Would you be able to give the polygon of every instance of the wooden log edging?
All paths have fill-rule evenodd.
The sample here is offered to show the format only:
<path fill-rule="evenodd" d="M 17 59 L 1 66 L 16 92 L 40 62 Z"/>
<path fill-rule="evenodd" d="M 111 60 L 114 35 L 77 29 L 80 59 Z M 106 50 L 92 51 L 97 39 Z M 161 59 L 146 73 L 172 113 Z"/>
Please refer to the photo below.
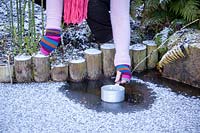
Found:
<path fill-rule="evenodd" d="M 85 79 L 87 75 L 86 64 L 86 60 L 82 58 L 83 59 L 71 60 L 69 63 L 69 76 L 71 81 L 75 82 L 79 82 Z"/>
<path fill-rule="evenodd" d="M 33 66 L 34 80 L 37 82 L 44 82 L 49 80 L 50 78 L 50 67 L 49 56 L 45 56 L 41 54 L 35 54 L 37 55 L 33 56 Z"/>
<path fill-rule="evenodd" d="M 88 49 L 84 51 L 86 60 L 87 68 L 88 79 L 93 80 L 95 80 L 99 78 L 100 76 L 101 78 L 102 72 L 102 51 L 101 51 L 97 49 L 91 48 L 89 49 Z"/>
<path fill-rule="evenodd" d="M 68 77 L 68 64 L 61 64 L 53 66 L 52 65 L 51 72 L 51 77 L 53 81 L 59 81 L 57 82 L 67 81 Z"/>
<path fill-rule="evenodd" d="M 106 44 L 101 45 L 102 56 L 103 68 L 103 73 L 105 77 L 110 77 L 114 75 L 115 68 L 114 65 L 115 47 L 114 44 L 108 43 L 104 43 Z"/>
<path fill-rule="evenodd" d="M 31 56 L 16 56 L 14 59 L 14 65 L 15 75 L 17 82 L 21 83 L 26 82 L 31 82 L 33 78 L 32 77 L 32 63 Z"/>
<path fill-rule="evenodd" d="M 10 70 L 8 65 L 0 65 L 0 84 L 1 82 L 4 83 L 11 82 L 11 76 L 13 79 L 13 65 L 10 65 Z"/>
<path fill-rule="evenodd" d="M 50 67 L 50 63 L 49 56 L 46 56 L 39 54 L 34 55 L 34 56 L 22 59 L 22 60 L 17 57 L 13 58 L 15 63 L 13 72 L 15 70 L 17 82 L 29 82 L 33 81 L 38 82 L 45 82 L 50 80 L 57 81 L 66 81 L 68 80 L 76 82 L 83 81 L 86 77 L 90 80 L 96 80 L 100 78 L 103 73 L 105 77 L 111 77 L 115 71 L 114 64 L 114 59 L 115 51 L 114 44 L 110 44 L 106 43 L 101 46 L 101 50 L 91 48 L 84 51 L 85 57 L 79 60 L 74 60 L 70 61 L 68 65 Z M 145 58 L 147 54 L 148 54 L 155 49 L 155 46 L 149 43 L 143 42 L 147 45 L 141 44 L 135 44 L 129 47 L 131 48 L 129 52 L 131 59 L 133 69 L 141 60 Z M 147 61 L 147 66 L 149 69 L 154 67 L 157 62 L 156 58 L 156 54 Z M 146 69 L 146 61 L 145 61 L 139 65 L 135 72 L 141 72 Z M 0 65 L 0 73 L 2 69 L 7 75 L 6 80 L 3 80 L 0 76 L 0 82 L 10 82 L 10 75 L 8 74 L 8 70 L 4 70 Z"/>
<path fill-rule="evenodd" d="M 141 60 L 143 60 L 146 56 L 146 46 L 143 44 L 133 44 L 131 49 L 132 51 L 132 67 L 134 68 L 137 64 L 141 62 Z M 146 60 L 140 64 L 135 70 L 135 72 L 141 72 L 145 70 L 146 68 Z"/>
<path fill-rule="evenodd" d="M 143 45 L 144 43 L 147 47 L 147 55 L 151 55 L 149 56 L 151 57 L 147 58 L 147 67 L 148 69 L 152 69 L 156 67 L 156 65 L 158 62 L 158 51 L 153 52 L 156 48 L 157 50 L 157 43 L 156 45 L 155 41 L 151 40 L 145 40 L 147 41 L 143 41 Z"/>

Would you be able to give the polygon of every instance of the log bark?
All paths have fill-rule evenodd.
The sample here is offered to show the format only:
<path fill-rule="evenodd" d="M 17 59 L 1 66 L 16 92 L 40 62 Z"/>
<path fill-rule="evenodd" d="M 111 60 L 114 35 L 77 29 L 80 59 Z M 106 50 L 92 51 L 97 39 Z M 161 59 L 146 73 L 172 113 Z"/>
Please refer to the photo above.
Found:
<path fill-rule="evenodd" d="M 144 43 L 147 47 L 147 55 L 151 55 L 150 56 L 147 60 L 147 69 L 151 69 L 155 68 L 157 63 L 158 63 L 158 51 L 153 52 L 153 50 L 157 49 L 157 43 L 156 45 L 155 41 L 151 40 L 147 41 L 143 41 L 143 45 Z"/>
<path fill-rule="evenodd" d="M 31 56 L 16 56 L 14 59 L 14 61 L 15 75 L 17 82 L 23 83 L 21 82 L 31 82 L 33 78 L 32 77 L 32 63 Z"/>
<path fill-rule="evenodd" d="M 129 47 L 129 52 L 131 63 L 132 64 L 133 64 L 133 50 L 132 49 L 133 45 L 132 45 L 130 46 Z M 134 66 L 132 66 L 132 67 L 133 67 Z"/>
<path fill-rule="evenodd" d="M 13 78 L 13 65 L 10 65 L 11 69 L 12 70 L 9 70 L 9 66 L 7 65 L 0 65 L 0 82 L 3 83 L 11 82 L 10 76 L 11 77 Z"/>
<path fill-rule="evenodd" d="M 192 86 L 200 88 L 200 43 L 193 43 L 195 44 L 190 44 L 190 45 L 189 49 L 190 53 L 188 57 L 177 60 L 164 66 L 163 72 L 162 75 L 163 77 L 174 80 L 180 82 L 185 83 Z"/>
<path fill-rule="evenodd" d="M 85 79 L 87 75 L 86 64 L 86 63 L 85 59 L 80 59 L 76 60 L 71 60 L 69 63 L 69 72 L 70 80 L 74 82 L 79 82 Z"/>
<path fill-rule="evenodd" d="M 103 62 L 103 73 L 105 77 L 109 77 L 113 76 L 115 71 L 114 60 L 115 52 L 115 48 L 114 44 L 104 43 L 106 44 L 101 45 L 102 56 Z"/>
<path fill-rule="evenodd" d="M 92 80 L 96 80 L 101 77 L 102 73 L 102 52 L 100 50 L 94 49 L 88 49 L 84 51 L 86 60 L 87 68 L 88 79 Z"/>
<path fill-rule="evenodd" d="M 137 44 L 133 45 L 131 50 L 132 50 L 133 61 L 132 66 L 135 67 L 138 63 L 142 62 L 140 61 L 143 60 L 146 56 L 146 46 L 142 44 Z M 146 68 L 146 59 L 145 61 L 141 63 L 135 70 L 135 72 L 141 72 L 145 70 Z"/>
<path fill-rule="evenodd" d="M 58 64 L 60 65 L 53 66 L 51 70 L 51 77 L 53 81 L 58 81 L 59 82 L 66 81 L 68 78 L 68 64 Z"/>
<path fill-rule="evenodd" d="M 34 80 L 37 82 L 44 82 L 49 80 L 50 76 L 50 67 L 49 56 L 45 56 L 40 54 L 36 54 L 38 55 L 33 56 L 33 63 L 34 67 L 33 68 L 34 76 Z"/>

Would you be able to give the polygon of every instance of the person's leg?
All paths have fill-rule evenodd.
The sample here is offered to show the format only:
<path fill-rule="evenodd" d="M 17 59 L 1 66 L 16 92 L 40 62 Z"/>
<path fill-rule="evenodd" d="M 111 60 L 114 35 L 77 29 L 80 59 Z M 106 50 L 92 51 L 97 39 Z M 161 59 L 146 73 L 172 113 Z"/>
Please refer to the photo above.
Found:
<path fill-rule="evenodd" d="M 109 14 L 110 8 L 110 0 L 89 0 L 88 7 L 88 15 L 87 22 L 90 28 L 92 33 L 95 38 L 95 41 L 102 43 L 106 42 L 112 39 L 112 30 L 110 18 L 110 12 Z"/>
<path fill-rule="evenodd" d="M 50 28 L 61 29 L 62 14 L 63 10 L 63 0 L 47 0 L 46 7 L 47 7 L 46 12 L 47 16 L 47 20 L 46 29 Z"/>
<path fill-rule="evenodd" d="M 116 49 L 115 60 L 115 66 L 122 64 L 126 64 L 130 66 L 131 65 L 129 53 L 130 37 L 130 18 L 129 14 L 130 0 L 111 0 L 111 18 L 113 33 L 113 37 Z"/>
<path fill-rule="evenodd" d="M 116 52 L 115 55 L 114 63 L 116 67 L 117 73 L 116 77 L 115 82 L 119 83 L 123 83 L 130 82 L 131 77 L 131 73 L 130 69 L 131 63 L 129 54 L 130 36 L 130 18 L 129 14 L 130 0 L 111 0 L 111 18 L 113 33 L 113 37 L 115 45 Z"/>
<path fill-rule="evenodd" d="M 61 37 L 61 24 L 63 8 L 63 0 L 47 0 L 46 3 L 46 12 L 47 16 L 46 27 L 46 31 L 45 36 L 43 36 L 39 44 L 41 45 L 40 51 L 44 54 L 47 55 L 51 53 L 58 45 L 60 41 Z"/>

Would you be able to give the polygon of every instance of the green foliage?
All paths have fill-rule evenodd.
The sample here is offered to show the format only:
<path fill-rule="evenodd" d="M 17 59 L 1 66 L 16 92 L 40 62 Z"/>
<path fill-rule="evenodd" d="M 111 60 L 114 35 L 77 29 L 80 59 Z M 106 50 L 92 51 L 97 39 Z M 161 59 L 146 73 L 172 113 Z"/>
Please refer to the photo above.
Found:
<path fill-rule="evenodd" d="M 141 6 L 143 4 L 142 0 L 132 0 L 130 3 L 130 14 L 133 19 L 137 18 L 135 17 L 136 15 L 137 7 Z"/>
<path fill-rule="evenodd" d="M 158 25 L 160 24 L 164 26 L 169 25 L 171 22 L 172 21 L 176 19 L 182 20 L 188 23 L 189 22 L 191 22 L 199 18 L 200 18 L 200 1 L 198 0 L 157 0 L 146 0 L 144 1 L 143 24 L 148 25 L 150 24 L 151 25 L 157 24 Z"/>
<path fill-rule="evenodd" d="M 200 1 L 198 0 L 180 0 L 172 2 L 169 3 L 170 7 L 170 11 L 174 11 L 173 12 L 177 14 L 175 15 L 179 15 L 181 16 L 188 21 L 193 21 L 198 18 L 200 17 L 200 10 L 199 5 L 200 7 Z"/>
<path fill-rule="evenodd" d="M 167 46 L 167 42 L 166 41 L 168 38 L 173 32 L 174 31 L 170 28 L 165 27 L 163 30 L 155 35 L 154 39 L 157 45 L 159 46 L 164 43 L 164 45 L 160 48 L 158 49 L 159 57 L 161 57 L 166 53 L 168 49 Z"/>
<path fill-rule="evenodd" d="M 15 47 L 13 55 L 26 53 L 26 54 L 30 55 L 38 51 L 38 43 L 40 39 L 40 35 L 36 33 L 35 15 L 34 0 L 24 0 L 24 2 L 21 0 L 10 0 L 10 7 L 6 6 L 7 7 L 7 11 L 10 17 L 9 16 L 10 27 L 10 31 L 12 42 L 12 43 Z M 28 32 L 25 31 L 24 22 L 25 24 L 25 17 L 26 11 L 28 14 Z M 42 34 L 44 34 L 44 17 L 43 8 L 41 13 L 42 17 Z M 13 9 L 16 8 L 17 16 L 17 20 L 15 23 L 13 16 Z M 2 3 L 6 5 L 4 1 L 5 0 L 1 0 Z M 13 5 L 14 1 L 16 3 L 15 6 L 17 7 L 13 7 L 14 3 Z M 43 4 L 43 0 L 41 1 Z"/>

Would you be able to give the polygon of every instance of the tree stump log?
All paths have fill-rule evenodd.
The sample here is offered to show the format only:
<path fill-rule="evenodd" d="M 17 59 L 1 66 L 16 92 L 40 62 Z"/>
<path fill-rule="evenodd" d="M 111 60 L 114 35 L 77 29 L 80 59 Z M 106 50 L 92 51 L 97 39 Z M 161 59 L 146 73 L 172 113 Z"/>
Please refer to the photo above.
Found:
<path fill-rule="evenodd" d="M 103 60 L 103 73 L 105 77 L 110 77 L 114 75 L 115 68 L 114 64 L 115 48 L 114 44 L 104 43 L 106 44 L 101 45 L 101 48 Z"/>
<path fill-rule="evenodd" d="M 51 68 L 51 77 L 53 81 L 58 81 L 59 82 L 66 81 L 68 78 L 68 64 L 58 64 L 60 65 L 56 65 Z"/>
<path fill-rule="evenodd" d="M 14 59 L 14 61 L 15 75 L 17 82 L 21 83 L 24 82 L 31 82 L 32 80 L 32 63 L 31 56 L 25 56 L 21 55 L 23 56 L 16 56 Z"/>
<path fill-rule="evenodd" d="M 133 60 L 132 66 L 135 67 L 146 57 L 146 46 L 142 44 L 136 44 L 132 46 L 132 52 L 133 58 L 132 56 Z M 145 70 L 146 68 L 146 60 L 142 62 L 135 70 L 135 72 L 141 72 Z"/>
<path fill-rule="evenodd" d="M 87 75 L 86 64 L 86 63 L 85 59 L 80 59 L 76 60 L 71 60 L 69 63 L 69 72 L 70 80 L 74 82 L 79 82 L 85 79 Z"/>
<path fill-rule="evenodd" d="M 0 65 L 0 82 L 3 83 L 11 82 L 11 78 L 13 78 L 13 65 L 10 65 L 10 69 L 8 65 Z"/>
<path fill-rule="evenodd" d="M 41 54 L 35 54 L 37 55 L 33 56 L 33 63 L 34 67 L 33 68 L 34 76 L 34 80 L 37 82 L 44 82 L 49 80 L 50 74 L 50 67 L 49 56 L 45 56 Z"/>
<path fill-rule="evenodd" d="M 87 68 L 88 79 L 93 80 L 95 80 L 101 77 L 102 73 L 102 52 L 99 50 L 91 48 L 92 49 L 88 49 L 84 51 L 86 60 Z"/>
<path fill-rule="evenodd" d="M 154 51 L 156 48 L 157 50 L 157 43 L 156 45 L 155 41 L 151 40 L 145 40 L 147 41 L 143 41 L 143 45 L 144 43 L 147 47 L 147 55 L 151 55 L 150 56 L 147 60 L 147 69 L 151 69 L 155 68 L 157 63 L 158 63 L 158 51 Z"/>

